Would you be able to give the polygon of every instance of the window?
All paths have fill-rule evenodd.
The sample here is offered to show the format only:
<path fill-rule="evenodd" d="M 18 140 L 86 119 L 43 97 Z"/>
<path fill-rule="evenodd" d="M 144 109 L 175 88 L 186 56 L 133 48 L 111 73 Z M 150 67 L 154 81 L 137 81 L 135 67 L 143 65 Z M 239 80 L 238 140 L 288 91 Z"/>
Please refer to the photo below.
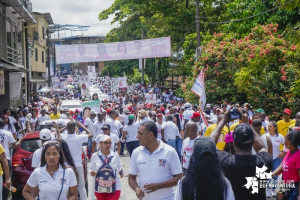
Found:
<path fill-rule="evenodd" d="M 43 76 L 42 75 L 42 73 L 39 73 L 39 77 Z"/>
<path fill-rule="evenodd" d="M 42 51 L 42 63 L 44 63 L 44 51 Z"/>
<path fill-rule="evenodd" d="M 38 61 L 38 50 L 39 49 L 35 48 L 35 60 Z"/>
<path fill-rule="evenodd" d="M 46 28 L 42 27 L 42 31 L 43 39 L 45 39 L 45 29 Z"/>

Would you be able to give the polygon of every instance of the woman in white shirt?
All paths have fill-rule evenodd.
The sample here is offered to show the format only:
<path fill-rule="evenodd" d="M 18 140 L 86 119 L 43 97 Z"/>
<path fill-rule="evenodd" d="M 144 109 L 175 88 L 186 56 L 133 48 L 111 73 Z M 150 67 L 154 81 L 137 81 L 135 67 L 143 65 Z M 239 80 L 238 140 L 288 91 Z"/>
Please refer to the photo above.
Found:
<path fill-rule="evenodd" d="M 112 141 L 109 135 L 102 135 L 101 139 L 100 140 L 100 150 L 92 155 L 89 167 L 91 176 L 94 177 L 96 176 L 98 171 L 104 163 L 100 160 L 99 156 L 102 156 L 103 160 L 110 160 L 109 164 L 112 168 L 114 172 L 119 174 L 122 179 L 124 175 L 121 162 L 119 155 L 111 150 L 111 147 Z M 119 178 L 117 174 L 115 174 L 116 186 L 116 191 L 113 193 L 99 193 L 95 191 L 95 195 L 97 199 L 98 200 L 118 200 L 120 196 L 121 192 L 121 183 Z M 92 189 L 95 190 L 95 186 L 93 186 Z M 92 182 L 95 183 L 95 181 Z"/>
<path fill-rule="evenodd" d="M 281 143 L 283 146 L 285 142 L 285 138 L 282 135 L 278 133 L 278 129 L 277 124 L 275 121 L 271 121 L 268 125 L 268 133 L 264 134 L 267 136 L 271 139 L 273 152 L 273 166 L 272 171 L 276 170 L 281 164 L 283 158 L 285 153 L 281 152 L 280 153 L 280 149 Z M 266 192 L 267 197 L 275 196 L 275 189 L 277 188 L 273 187 L 275 188 L 268 188 L 267 193 Z M 278 176 L 276 176 L 271 179 L 276 180 L 277 180 Z"/>
<path fill-rule="evenodd" d="M 57 199 L 60 200 L 73 200 L 77 199 L 78 194 L 76 177 L 74 171 L 70 168 L 65 167 L 65 160 L 63 154 L 63 150 L 58 141 L 48 141 L 43 144 L 43 149 L 42 154 L 41 163 L 40 167 L 36 168 L 30 176 L 23 190 L 23 197 L 27 200 L 35 200 L 33 192 L 35 187 L 38 187 L 39 191 L 39 195 L 40 199 L 47 200 Z"/>
<path fill-rule="evenodd" d="M 193 153 L 190 159 L 189 169 L 188 167 L 187 173 L 178 183 L 175 194 L 175 200 L 184 200 L 205 199 L 209 200 L 218 199 L 235 200 L 234 194 L 231 186 L 230 182 L 226 179 L 221 167 L 216 148 L 214 141 L 208 137 L 200 137 L 194 140 Z M 199 195 L 201 198 L 196 197 Z"/>
<path fill-rule="evenodd" d="M 126 146 L 131 158 L 132 153 L 134 149 L 140 146 L 140 144 L 137 138 L 138 129 L 140 125 L 140 123 L 138 122 L 134 122 L 135 116 L 132 114 L 131 113 L 128 117 L 128 124 L 124 126 L 123 133 L 121 142 L 124 143 L 126 138 Z"/>

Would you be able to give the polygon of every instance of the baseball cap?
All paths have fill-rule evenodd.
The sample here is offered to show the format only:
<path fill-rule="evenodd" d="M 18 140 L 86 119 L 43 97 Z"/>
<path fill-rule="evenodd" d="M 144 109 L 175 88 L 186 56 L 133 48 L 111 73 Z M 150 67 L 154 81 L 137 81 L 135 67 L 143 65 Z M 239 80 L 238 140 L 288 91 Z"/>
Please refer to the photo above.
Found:
<path fill-rule="evenodd" d="M 96 114 L 98 113 L 93 110 L 92 111 L 91 109 L 90 114 Z"/>
<path fill-rule="evenodd" d="M 184 107 L 185 105 L 185 108 L 191 108 L 191 104 L 189 103 L 185 103 Z"/>
<path fill-rule="evenodd" d="M 205 108 L 211 108 L 211 105 L 209 104 L 207 104 Z"/>
<path fill-rule="evenodd" d="M 208 137 L 203 137 L 203 136 L 196 139 L 195 139 L 193 148 L 193 152 L 194 156 L 198 159 L 202 159 L 209 158 L 215 155 L 216 155 L 216 145 L 212 138 Z"/>
<path fill-rule="evenodd" d="M 194 112 L 192 117 L 191 118 L 191 119 L 200 117 L 200 113 L 196 112 Z"/>
<path fill-rule="evenodd" d="M 103 142 L 109 139 L 111 140 L 110 136 L 108 135 L 102 135 L 100 139 L 100 142 Z"/>
<path fill-rule="evenodd" d="M 162 106 L 160 109 L 163 113 L 165 110 Z"/>
<path fill-rule="evenodd" d="M 143 110 L 140 111 L 140 116 L 143 117 L 147 117 L 147 111 Z"/>
<path fill-rule="evenodd" d="M 157 116 L 158 117 L 162 117 L 164 115 L 162 113 L 158 113 Z"/>
<path fill-rule="evenodd" d="M 135 118 L 136 117 L 132 114 L 131 113 L 128 117 L 128 120 L 134 120 Z"/>
<path fill-rule="evenodd" d="M 129 114 L 130 113 L 129 109 L 125 109 L 124 112 L 125 114 Z"/>
<path fill-rule="evenodd" d="M 106 111 L 107 113 L 108 114 L 111 110 L 109 107 Z"/>
<path fill-rule="evenodd" d="M 75 113 L 79 113 L 81 112 L 77 109 L 76 108 Z"/>
<path fill-rule="evenodd" d="M 128 106 L 128 110 L 131 111 L 132 111 L 132 106 Z"/>
<path fill-rule="evenodd" d="M 233 132 L 233 138 L 235 142 L 242 145 L 251 143 L 252 144 L 254 140 L 254 136 L 252 128 L 249 125 L 245 124 L 242 123 L 237 125 Z"/>
<path fill-rule="evenodd" d="M 264 110 L 260 108 L 260 109 L 255 110 L 255 112 L 256 112 L 260 113 L 265 111 Z"/>
<path fill-rule="evenodd" d="M 40 132 L 40 139 L 43 140 L 50 140 L 52 135 L 50 130 L 48 129 L 42 129 Z"/>
<path fill-rule="evenodd" d="M 68 112 L 69 110 L 66 106 L 65 108 L 64 106 L 63 111 Z"/>
<path fill-rule="evenodd" d="M 64 120 L 57 120 L 57 126 L 60 127 L 65 127 L 66 125 Z"/>
<path fill-rule="evenodd" d="M 104 124 L 101 129 L 109 129 L 110 131 L 111 128 L 109 124 Z"/>
<path fill-rule="evenodd" d="M 283 112 L 284 113 L 291 114 L 291 110 L 287 108 L 285 108 Z"/>

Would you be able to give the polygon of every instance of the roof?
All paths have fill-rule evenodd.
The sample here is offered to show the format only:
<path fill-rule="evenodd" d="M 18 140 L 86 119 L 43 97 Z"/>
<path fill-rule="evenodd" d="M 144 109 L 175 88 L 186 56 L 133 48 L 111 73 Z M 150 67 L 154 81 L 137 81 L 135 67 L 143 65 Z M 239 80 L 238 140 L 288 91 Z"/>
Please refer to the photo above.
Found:
<path fill-rule="evenodd" d="M 31 6 L 31 3 L 28 1 L 26 4 L 25 1 L 15 0 L 6 0 L 17 12 L 26 22 L 30 22 L 35 24 L 37 23 L 33 16 L 31 14 L 28 10 L 28 9 L 26 8 Z"/>
<path fill-rule="evenodd" d="M 25 69 L 23 65 L 18 65 L 20 64 L 13 63 L 1 57 L 0 58 L 0 69 L 2 69 L 13 72 L 27 72 L 30 70 Z"/>
<path fill-rule="evenodd" d="M 50 25 L 54 24 L 53 20 L 51 16 L 50 12 L 43 13 L 37 12 L 33 12 L 34 14 L 43 15 L 47 21 L 49 25 Z"/>
<path fill-rule="evenodd" d="M 40 137 L 40 131 L 36 131 L 34 132 L 26 133 L 24 138 L 25 140 L 32 139 L 36 139 Z"/>

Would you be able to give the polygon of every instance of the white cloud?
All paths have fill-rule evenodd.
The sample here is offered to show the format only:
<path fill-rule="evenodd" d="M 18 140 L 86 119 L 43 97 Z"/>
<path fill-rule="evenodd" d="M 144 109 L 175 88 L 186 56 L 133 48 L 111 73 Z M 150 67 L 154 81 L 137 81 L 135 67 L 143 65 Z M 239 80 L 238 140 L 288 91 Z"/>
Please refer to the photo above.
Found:
<path fill-rule="evenodd" d="M 109 19 L 103 21 L 99 21 L 98 18 L 99 13 L 104 10 L 111 6 L 114 0 L 31 0 L 33 9 L 33 11 L 38 12 L 50 12 L 53 20 L 55 24 L 59 24 L 64 25 L 64 24 L 77 25 L 90 26 L 89 30 L 82 33 L 85 35 L 106 35 L 112 28 L 117 27 L 118 24 L 116 23 L 112 25 L 110 23 L 112 20 L 113 16 L 110 16 Z M 73 32 L 73 35 L 80 35 L 80 32 Z M 71 35 L 71 33 L 67 33 L 67 36 Z"/>

